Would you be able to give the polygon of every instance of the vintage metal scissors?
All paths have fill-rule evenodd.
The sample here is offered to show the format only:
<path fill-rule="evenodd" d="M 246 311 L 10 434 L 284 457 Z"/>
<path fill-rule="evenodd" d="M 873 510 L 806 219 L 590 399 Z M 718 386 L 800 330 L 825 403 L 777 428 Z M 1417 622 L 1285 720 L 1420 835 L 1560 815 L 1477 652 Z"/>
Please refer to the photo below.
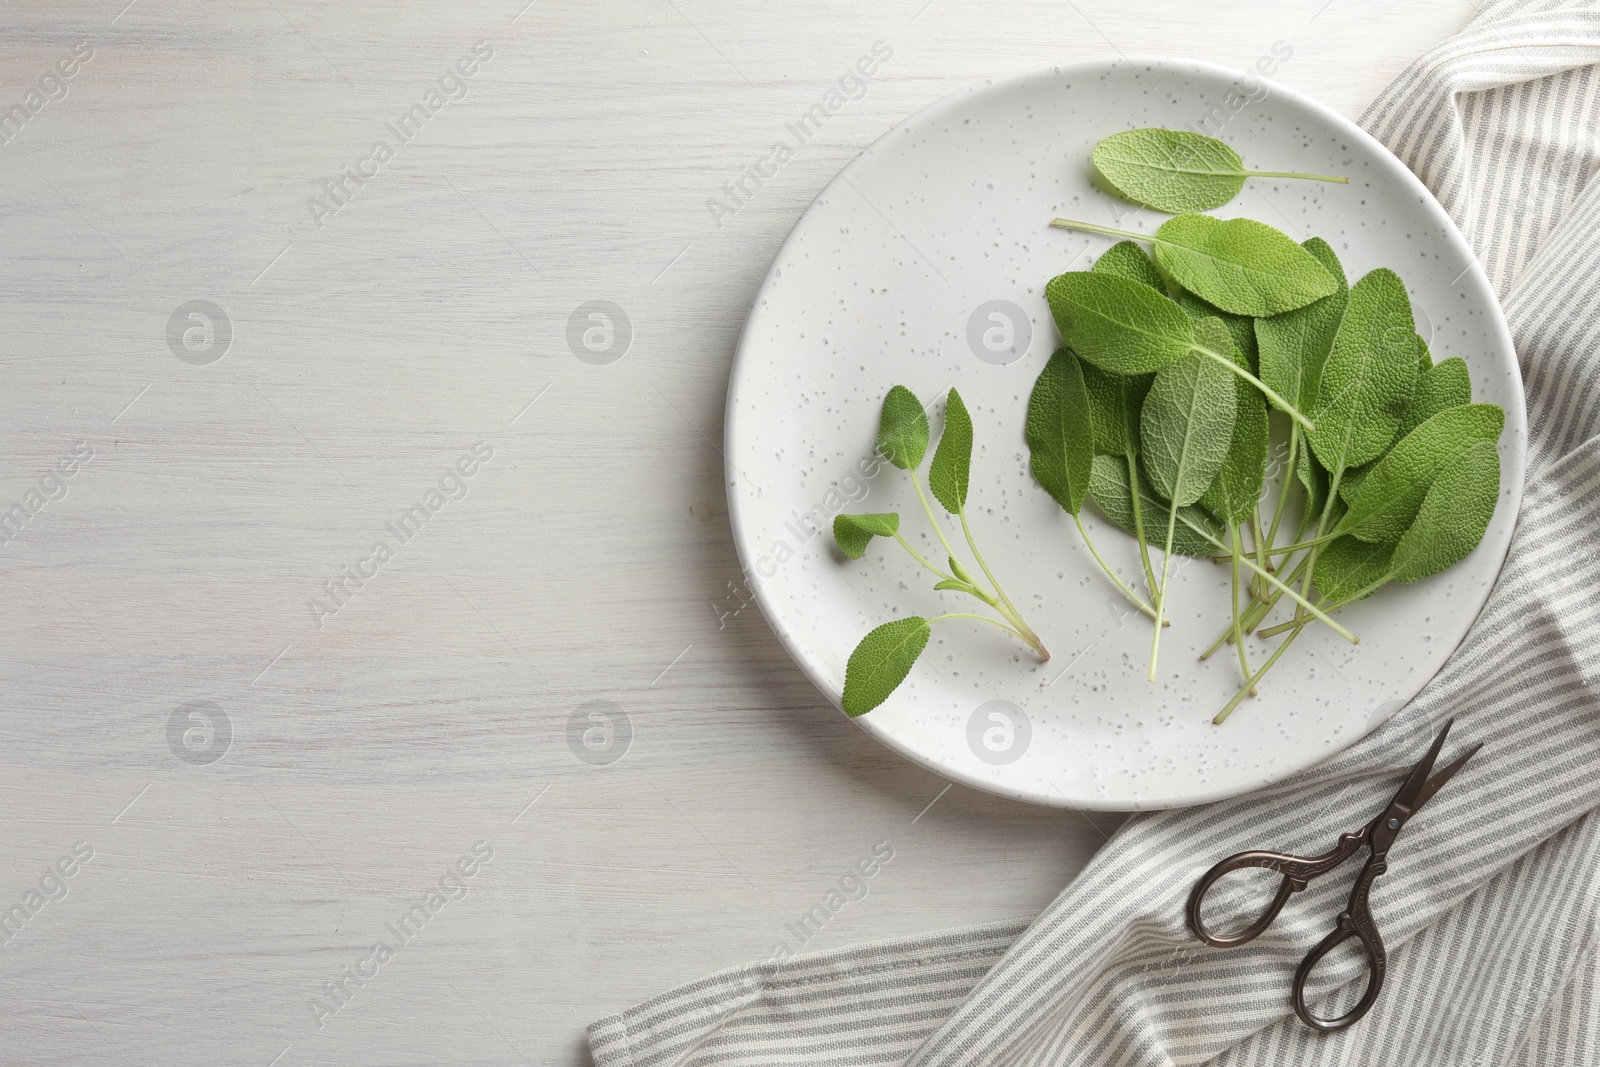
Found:
<path fill-rule="evenodd" d="M 1305 889 L 1310 880 L 1337 867 L 1362 847 L 1369 848 L 1370 856 L 1354 883 L 1345 909 L 1337 918 L 1335 929 L 1307 954 L 1294 976 L 1290 1004 L 1304 1024 L 1326 1033 L 1346 1028 L 1367 1014 L 1382 988 L 1386 969 L 1386 951 L 1369 909 L 1369 894 L 1374 880 L 1388 869 L 1388 852 L 1402 827 L 1482 746 L 1475 745 L 1436 774 L 1428 777 L 1454 720 L 1446 723 L 1424 757 L 1414 766 L 1389 805 L 1359 832 L 1342 834 L 1335 848 L 1319 856 L 1301 857 L 1266 851 L 1245 851 L 1216 863 L 1194 886 L 1187 905 L 1188 925 L 1202 942 L 1221 949 L 1249 943 L 1268 928 L 1293 894 Z M 1222 936 L 1209 931 L 1202 920 L 1201 907 L 1206 894 L 1225 874 L 1247 868 L 1263 868 L 1282 874 L 1283 880 L 1267 909 L 1255 922 L 1237 933 Z M 1358 938 L 1368 960 L 1368 984 L 1359 1002 L 1345 1015 L 1330 1020 L 1312 1015 L 1305 1001 L 1305 985 L 1315 965 L 1343 942 Z"/>

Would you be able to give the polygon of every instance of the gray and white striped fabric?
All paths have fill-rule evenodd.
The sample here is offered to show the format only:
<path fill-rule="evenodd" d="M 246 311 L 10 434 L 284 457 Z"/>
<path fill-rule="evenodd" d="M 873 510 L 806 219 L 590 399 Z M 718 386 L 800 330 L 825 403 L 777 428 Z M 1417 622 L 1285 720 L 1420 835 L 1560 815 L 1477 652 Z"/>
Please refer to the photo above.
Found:
<path fill-rule="evenodd" d="M 1600 564 L 1600 180 L 1600 73 L 1600 8 L 1548 0 L 1490 0 L 1465 31 L 1422 57 L 1374 102 L 1362 122 L 1431 186 L 1465 231 L 1502 296 L 1523 369 L 1530 408 L 1529 484 L 1505 570 L 1475 629 L 1424 693 L 1380 730 L 1321 766 L 1275 788 L 1219 804 L 1133 817 L 1054 903 L 1032 922 L 999 923 L 731 970 L 683 987 L 590 1027 L 590 1044 L 599 1066 L 808 1064 L 1219 1065 L 1234 1067 L 1499 1065 L 1537 1067 L 1600 1063 L 1600 789 Z M 1386 992 L 1361 1024 L 1334 1036 L 1312 1033 L 1289 1014 L 1286 992 L 1294 969 L 1340 907 L 1347 885 L 1324 878 L 1252 946 L 1223 952 L 1201 948 L 1183 926 L 1183 904 L 1192 881 L 1220 856 L 1268 842 L 1291 851 L 1322 851 L 1357 813 L 1378 808 L 1446 717 L 1457 718 L 1456 736 L 1484 741 L 1493 758 L 1476 760 L 1420 814 L 1406 837 L 1406 856 L 1373 891 L 1391 958 Z M 1365 967 L 1352 953 L 1335 977 L 1359 990 Z"/>

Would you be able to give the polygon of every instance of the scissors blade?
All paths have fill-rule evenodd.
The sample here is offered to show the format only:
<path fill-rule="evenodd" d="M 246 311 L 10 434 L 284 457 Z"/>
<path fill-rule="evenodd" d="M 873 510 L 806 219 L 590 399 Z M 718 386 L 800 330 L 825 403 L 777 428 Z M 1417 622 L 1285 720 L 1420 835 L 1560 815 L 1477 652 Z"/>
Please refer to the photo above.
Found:
<path fill-rule="evenodd" d="M 1408 815 L 1415 812 L 1421 803 L 1419 799 L 1428 782 L 1428 777 L 1453 723 L 1453 718 L 1446 722 L 1427 752 L 1414 766 L 1388 806 L 1391 813 L 1397 808 L 1404 808 Z"/>
<path fill-rule="evenodd" d="M 1429 778 L 1420 792 L 1412 809 L 1413 813 L 1429 801 L 1467 762 L 1475 754 L 1482 748 L 1482 742 L 1474 745 L 1458 758 Z"/>

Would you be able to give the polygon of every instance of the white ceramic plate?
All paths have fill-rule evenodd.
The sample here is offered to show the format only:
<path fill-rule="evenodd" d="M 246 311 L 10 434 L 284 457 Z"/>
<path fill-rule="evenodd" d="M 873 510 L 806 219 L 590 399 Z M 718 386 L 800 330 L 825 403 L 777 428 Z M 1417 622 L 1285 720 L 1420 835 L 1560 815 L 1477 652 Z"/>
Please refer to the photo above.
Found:
<path fill-rule="evenodd" d="M 1444 210 L 1398 159 L 1351 122 L 1306 97 L 1227 68 L 1186 60 L 1140 57 L 1077 63 L 985 84 L 941 100 L 900 124 L 861 153 L 818 195 L 783 244 L 752 308 L 733 368 L 726 423 L 730 515 L 742 560 L 765 617 L 816 686 L 838 704 L 848 656 L 862 634 L 893 617 L 975 609 L 968 597 L 931 591 L 932 579 L 891 541 L 876 540 L 861 562 L 843 558 L 826 528 L 838 511 L 898 511 L 913 543 L 934 544 L 906 474 L 885 464 L 868 478 L 881 399 L 892 384 L 905 384 L 931 405 L 956 384 L 977 423 L 969 514 L 981 550 L 1054 657 L 1045 664 L 1003 632 L 974 622 L 941 622 L 906 684 L 857 723 L 887 745 L 954 780 L 1032 803 L 1119 810 L 1186 805 L 1234 795 L 1277 781 L 1356 741 L 1414 696 L 1454 650 L 1483 605 L 1505 554 L 1520 499 L 1527 423 L 1513 347 L 1491 287 Z M 1470 365 L 1474 398 L 1506 408 L 1501 503 L 1481 547 L 1453 569 L 1415 585 L 1394 587 L 1340 615 L 1363 641 L 1355 648 L 1322 627 L 1311 627 L 1224 726 L 1209 721 L 1241 683 L 1236 656 L 1197 659 L 1226 623 L 1228 571 L 1204 561 L 1184 565 L 1173 580 L 1159 683 L 1145 680 L 1150 626 L 1125 611 L 1065 514 L 1031 479 L 1021 430 L 1033 380 L 1059 341 L 1043 295 L 1050 276 L 1090 266 L 1110 240 L 1047 228 L 1056 215 L 1151 232 L 1165 216 L 1137 209 L 1091 186 L 1090 151 L 1103 136 L 1135 126 L 1194 128 L 1208 115 L 1205 130 L 1232 143 L 1250 168 L 1348 174 L 1350 185 L 1256 179 L 1215 214 L 1253 216 L 1302 239 L 1320 235 L 1337 249 L 1351 281 L 1382 265 L 1402 274 L 1436 360 L 1459 355 Z M 1087 507 L 1084 516 L 1101 551 L 1130 579 L 1138 572 L 1133 542 Z M 1247 647 L 1258 662 L 1272 646 L 1252 636 Z"/>

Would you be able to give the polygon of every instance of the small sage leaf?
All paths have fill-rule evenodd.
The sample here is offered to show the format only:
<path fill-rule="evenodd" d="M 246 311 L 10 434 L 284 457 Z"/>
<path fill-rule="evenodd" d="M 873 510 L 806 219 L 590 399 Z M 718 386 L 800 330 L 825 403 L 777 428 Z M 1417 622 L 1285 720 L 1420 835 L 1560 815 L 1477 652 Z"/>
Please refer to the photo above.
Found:
<path fill-rule="evenodd" d="M 1496 442 L 1504 426 L 1504 410 L 1493 404 L 1466 404 L 1440 411 L 1414 430 L 1363 474 L 1355 491 L 1345 497 L 1349 509 L 1338 531 L 1371 542 L 1397 542 L 1411 526 L 1437 474 L 1461 452 L 1478 441 Z"/>
<path fill-rule="evenodd" d="M 1158 373 L 1142 408 L 1140 429 L 1142 465 L 1154 488 L 1174 506 L 1190 505 L 1200 498 L 1220 470 L 1230 445 L 1237 406 L 1234 375 L 1212 359 L 1193 354 Z M 1229 351 L 1232 347 L 1225 325 L 1215 318 L 1196 323 L 1196 339 L 1217 351 Z"/>
<path fill-rule="evenodd" d="M 1128 200 L 1174 214 L 1209 210 L 1223 205 L 1239 193 L 1246 176 L 1240 156 L 1224 142 L 1192 132 L 1147 128 L 1118 133 L 1100 141 L 1091 154 L 1096 169 L 1113 188 Z"/>
<path fill-rule="evenodd" d="M 1466 364 L 1461 358 L 1455 357 L 1436 364 L 1431 363 L 1419 374 L 1413 396 L 1396 434 L 1403 438 L 1435 414 L 1446 409 L 1468 404 L 1471 400 L 1470 375 Z"/>
<path fill-rule="evenodd" d="M 940 591 L 957 591 L 976 595 L 976 591 L 970 583 L 960 580 L 944 579 L 935 584 L 933 588 Z"/>
<path fill-rule="evenodd" d="M 1169 213 L 1206 211 L 1223 205 L 1238 194 L 1247 176 L 1302 178 L 1345 183 L 1348 179 L 1334 176 L 1296 173 L 1247 171 L 1236 151 L 1223 142 L 1197 133 L 1156 128 L 1142 128 L 1115 134 L 1098 143 L 1092 154 L 1093 163 L 1106 182 L 1127 199 Z"/>
<path fill-rule="evenodd" d="M 1041 486 L 1066 510 L 1075 516 L 1079 513 L 1088 488 L 1094 448 L 1090 402 L 1079 360 L 1070 349 L 1062 348 L 1052 356 L 1038 378 L 1030 396 L 1024 434 L 1030 453 L 1030 466 Z"/>
<path fill-rule="evenodd" d="M 842 703 L 847 716 L 855 717 L 867 713 L 884 702 L 903 681 L 929 641 L 931 630 L 928 620 L 918 615 L 885 623 L 869 632 L 859 643 L 848 659 Z"/>
<path fill-rule="evenodd" d="M 1465 558 L 1481 542 L 1498 501 L 1500 485 L 1500 459 L 1494 442 L 1479 440 L 1460 452 L 1441 471 L 1425 497 L 1414 521 L 1395 547 L 1392 564 L 1395 581 L 1411 582 L 1440 572 Z"/>
<path fill-rule="evenodd" d="M 1186 214 L 1167 220 L 1154 236 L 1154 256 L 1158 267 L 1182 287 L 1225 311 L 1245 316 L 1271 316 L 1300 307 L 1336 292 L 1337 282 L 1315 257 L 1282 232 L 1254 220 L 1242 218 L 1223 220 L 1208 215 Z"/>
<path fill-rule="evenodd" d="M 859 515 L 841 514 L 834 517 L 833 534 L 836 542 L 843 553 L 851 559 L 861 559 L 873 536 L 894 536 L 898 530 L 898 515 L 894 513 L 872 513 Z"/>
<path fill-rule="evenodd" d="M 963 510 L 969 487 L 971 454 L 973 445 L 973 428 L 969 414 L 957 390 L 951 388 L 946 404 L 945 425 L 929 469 L 929 487 L 934 496 L 949 513 L 958 514 Z"/>
<path fill-rule="evenodd" d="M 947 559 L 953 575 L 962 582 L 968 585 L 974 585 L 976 584 L 972 576 L 960 562 L 951 555 Z"/>
<path fill-rule="evenodd" d="M 883 405 L 877 439 L 877 449 L 893 465 L 904 470 L 913 470 L 920 465 L 925 454 L 929 438 L 929 424 L 926 413 L 921 403 L 911 391 L 904 386 L 896 385 L 888 392 Z"/>
<path fill-rule="evenodd" d="M 1126 459 L 1119 456 L 1099 455 L 1094 458 L 1090 487 L 1090 498 L 1107 519 L 1130 535 L 1135 535 L 1136 528 Z M 1198 507 L 1191 505 L 1179 508 L 1172 547 L 1174 554 L 1205 558 L 1216 551 L 1224 533 L 1212 517 Z M 1139 479 L 1141 510 L 1147 524 L 1151 522 L 1151 516 L 1164 516 L 1168 504 L 1156 496 L 1142 474 Z M 1146 536 L 1152 535 L 1147 525 Z"/>

